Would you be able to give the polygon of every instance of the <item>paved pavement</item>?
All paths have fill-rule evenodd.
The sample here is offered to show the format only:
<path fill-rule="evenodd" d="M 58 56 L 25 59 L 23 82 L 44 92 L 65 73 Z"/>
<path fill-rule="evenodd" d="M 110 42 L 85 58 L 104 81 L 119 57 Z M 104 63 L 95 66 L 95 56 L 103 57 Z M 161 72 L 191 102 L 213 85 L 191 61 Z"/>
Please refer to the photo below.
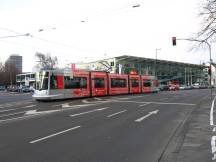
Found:
<path fill-rule="evenodd" d="M 161 92 L 157 94 L 147 94 L 115 96 L 110 96 L 97 98 L 89 98 L 73 100 L 67 100 L 55 102 L 37 102 L 32 100 L 29 96 L 16 95 L 16 97 L 12 97 L 0 94 L 0 101 L 3 95 L 7 102 L 0 103 L 0 161 L 7 162 L 50 162 L 70 161 L 77 162 L 141 162 L 156 162 L 161 160 L 165 160 L 166 155 L 170 155 L 171 150 L 176 150 L 176 144 L 179 151 L 175 161 L 188 161 L 192 162 L 188 152 L 188 148 L 195 152 L 205 150 L 205 155 L 198 159 L 205 159 L 204 162 L 212 158 L 211 150 L 205 149 L 210 147 L 209 137 L 207 140 L 209 129 L 202 127 L 209 124 L 209 117 L 210 101 L 205 97 L 209 95 L 209 90 L 189 90 L 187 91 Z M 207 137 L 203 139 L 205 132 Z M 179 142 L 173 142 L 176 138 Z M 177 138 L 182 136 L 186 138 Z"/>

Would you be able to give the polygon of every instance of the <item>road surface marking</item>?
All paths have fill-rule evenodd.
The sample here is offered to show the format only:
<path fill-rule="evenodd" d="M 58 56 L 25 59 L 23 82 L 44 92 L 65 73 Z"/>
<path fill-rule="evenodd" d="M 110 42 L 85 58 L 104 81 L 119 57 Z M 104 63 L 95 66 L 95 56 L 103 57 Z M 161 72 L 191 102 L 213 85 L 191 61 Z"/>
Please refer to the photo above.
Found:
<path fill-rule="evenodd" d="M 149 103 L 146 103 L 144 104 L 138 106 L 141 107 L 151 104 Z"/>
<path fill-rule="evenodd" d="M 216 136 L 212 136 L 211 141 L 211 145 L 212 153 L 213 155 L 212 160 L 216 160 Z"/>
<path fill-rule="evenodd" d="M 111 100 L 114 102 L 128 102 L 142 104 L 147 104 L 145 103 L 152 104 L 163 104 L 172 105 L 176 105 L 191 106 L 196 106 L 196 104 L 186 103 L 175 103 L 161 102 L 149 102 L 135 101 L 125 101 L 115 100 Z"/>
<path fill-rule="evenodd" d="M 170 98 L 160 98 L 162 99 L 158 99 L 161 101 L 168 100 Z"/>
<path fill-rule="evenodd" d="M 44 114 L 52 113 L 62 111 L 60 110 L 54 110 L 40 111 L 39 112 L 36 110 L 28 110 L 30 111 L 26 111 L 25 115 L 31 115 Z"/>
<path fill-rule="evenodd" d="M 29 108 L 37 106 L 35 105 L 29 105 L 27 106 L 22 107 L 24 108 Z"/>
<path fill-rule="evenodd" d="M 0 113 L 5 112 L 17 110 L 29 108 L 37 106 L 35 105 L 30 105 L 28 106 L 17 108 L 10 109 L 2 110 L 1 109 Z"/>
<path fill-rule="evenodd" d="M 124 110 L 119 112 L 106 116 L 109 118 L 117 115 L 123 113 L 127 111 L 128 110 Z"/>
<path fill-rule="evenodd" d="M 25 111 L 20 112 L 16 113 L 15 113 L 3 115 L 0 116 L 0 118 L 3 117 L 11 116 L 21 114 L 25 113 Z"/>
<path fill-rule="evenodd" d="M 0 113 L 5 112 L 16 110 L 19 108 L 15 108 L 17 109 L 11 109 L 1 110 Z"/>
<path fill-rule="evenodd" d="M 174 105 L 178 105 L 191 106 L 196 106 L 196 104 L 186 103 L 174 103 L 160 102 L 150 102 L 148 103 L 157 104 L 161 104 Z"/>
<path fill-rule="evenodd" d="M 216 97 L 216 95 L 214 99 L 213 99 L 210 111 L 210 126 L 214 126 L 213 114 L 214 112 L 214 105 Z"/>
<path fill-rule="evenodd" d="M 15 121 L 13 120 L 25 119 L 36 116 L 37 115 L 31 115 L 27 116 L 24 116 L 13 118 L 2 120 L 0 120 L 0 124 L 2 122 Z"/>
<path fill-rule="evenodd" d="M 119 97 L 111 97 L 111 99 L 119 99 L 126 100 L 131 98 Z"/>
<path fill-rule="evenodd" d="M 105 108 L 96 109 L 89 111 L 84 112 L 76 114 L 70 115 L 70 117 L 73 117 L 82 115 L 90 113 L 104 110 L 110 108 L 108 107 L 103 107 Z"/>
<path fill-rule="evenodd" d="M 93 98 L 100 101 L 103 99 L 95 97 Z"/>
<path fill-rule="evenodd" d="M 159 111 L 160 110 L 157 110 L 150 112 L 146 115 L 142 117 L 135 120 L 135 122 L 140 122 L 149 117 L 152 115 L 156 115 Z"/>
<path fill-rule="evenodd" d="M 133 96 L 130 98 L 138 98 L 143 97 L 145 96 Z"/>
<path fill-rule="evenodd" d="M 48 136 L 46 136 L 42 138 L 37 139 L 29 142 L 29 143 L 33 144 L 47 139 L 54 137 L 58 135 L 63 134 L 70 131 L 80 128 L 82 126 L 77 126 L 69 129 L 67 129 L 63 131 L 52 134 Z"/>

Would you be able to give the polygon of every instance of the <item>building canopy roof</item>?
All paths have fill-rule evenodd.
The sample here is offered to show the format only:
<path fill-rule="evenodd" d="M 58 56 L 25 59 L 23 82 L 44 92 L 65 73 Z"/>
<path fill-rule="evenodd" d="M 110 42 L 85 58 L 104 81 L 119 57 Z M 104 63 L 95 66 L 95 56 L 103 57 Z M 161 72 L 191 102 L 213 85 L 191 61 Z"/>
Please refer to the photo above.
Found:
<path fill-rule="evenodd" d="M 145 62 L 143 61 L 148 62 L 155 62 L 156 60 L 154 59 L 141 57 L 126 55 L 121 55 L 123 56 L 113 57 L 115 58 L 119 61 L 124 61 L 122 60 L 130 62 L 130 61 Z M 204 68 L 208 66 L 195 64 L 188 63 L 176 62 L 175 61 L 161 60 L 157 59 L 157 63 L 165 64 L 176 65 L 187 66 L 194 67 L 198 67 L 196 68 L 200 67 Z"/>

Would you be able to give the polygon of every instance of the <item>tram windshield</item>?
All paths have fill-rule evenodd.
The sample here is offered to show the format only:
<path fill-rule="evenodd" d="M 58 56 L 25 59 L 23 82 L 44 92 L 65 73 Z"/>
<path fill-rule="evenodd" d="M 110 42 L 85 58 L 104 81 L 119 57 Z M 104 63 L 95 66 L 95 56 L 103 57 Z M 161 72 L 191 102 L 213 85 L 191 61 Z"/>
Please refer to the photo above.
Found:
<path fill-rule="evenodd" d="M 38 90 L 47 90 L 48 88 L 48 84 L 49 72 L 43 71 L 39 72 L 37 72 L 36 75 L 36 85 L 35 89 Z"/>

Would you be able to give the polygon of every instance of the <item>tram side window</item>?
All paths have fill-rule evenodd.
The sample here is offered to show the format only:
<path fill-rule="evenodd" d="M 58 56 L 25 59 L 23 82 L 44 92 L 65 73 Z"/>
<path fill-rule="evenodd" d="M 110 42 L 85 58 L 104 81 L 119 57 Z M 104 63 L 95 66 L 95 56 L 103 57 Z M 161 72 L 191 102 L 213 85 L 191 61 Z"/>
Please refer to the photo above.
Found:
<path fill-rule="evenodd" d="M 118 87 L 122 87 L 120 88 L 126 87 L 126 79 L 115 78 L 111 78 L 111 87 L 113 88 Z"/>
<path fill-rule="evenodd" d="M 143 85 L 145 87 L 151 87 L 151 80 L 144 80 Z"/>
<path fill-rule="evenodd" d="M 78 77 L 70 78 L 69 76 L 65 76 L 67 77 L 64 77 L 64 81 L 65 89 L 70 89 L 83 88 L 87 88 L 87 78 L 85 77 Z"/>
<path fill-rule="evenodd" d="M 139 81 L 136 79 L 131 79 L 132 88 L 133 87 L 139 87 Z"/>
<path fill-rule="evenodd" d="M 51 75 L 50 80 L 50 89 L 57 89 L 57 76 Z"/>
<path fill-rule="evenodd" d="M 95 84 L 94 86 L 96 87 L 94 88 L 104 88 L 105 87 L 105 83 L 104 78 L 95 78 L 93 79 Z"/>

